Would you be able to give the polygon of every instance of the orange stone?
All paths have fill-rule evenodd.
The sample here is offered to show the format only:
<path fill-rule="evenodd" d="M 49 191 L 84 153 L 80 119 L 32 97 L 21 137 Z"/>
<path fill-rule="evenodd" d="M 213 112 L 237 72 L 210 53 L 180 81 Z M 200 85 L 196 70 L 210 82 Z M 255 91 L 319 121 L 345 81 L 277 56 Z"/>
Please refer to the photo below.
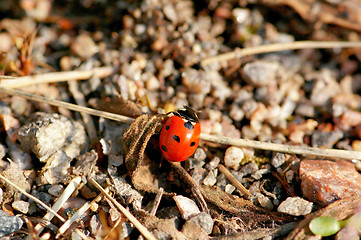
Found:
<path fill-rule="evenodd" d="M 351 162 L 341 160 L 337 161 L 319 160 L 303 160 L 300 164 L 299 172 L 301 181 L 301 188 L 303 196 L 307 199 L 321 205 L 326 205 L 339 199 L 355 196 L 361 196 L 361 175 L 356 170 L 354 166 Z"/>

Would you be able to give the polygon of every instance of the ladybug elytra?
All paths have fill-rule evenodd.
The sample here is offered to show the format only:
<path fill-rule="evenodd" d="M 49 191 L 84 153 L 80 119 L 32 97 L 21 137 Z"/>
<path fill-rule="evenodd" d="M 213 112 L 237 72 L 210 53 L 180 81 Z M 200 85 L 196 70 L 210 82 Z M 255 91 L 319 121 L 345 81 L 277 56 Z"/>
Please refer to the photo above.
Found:
<path fill-rule="evenodd" d="M 194 153 L 198 146 L 200 138 L 201 128 L 198 117 L 194 110 L 189 107 L 185 106 L 184 109 L 180 109 L 175 112 L 171 112 L 174 116 L 169 117 L 165 123 L 161 131 L 159 139 L 160 148 L 163 155 L 167 160 L 174 162 L 178 162 L 186 160 L 190 156 Z"/>

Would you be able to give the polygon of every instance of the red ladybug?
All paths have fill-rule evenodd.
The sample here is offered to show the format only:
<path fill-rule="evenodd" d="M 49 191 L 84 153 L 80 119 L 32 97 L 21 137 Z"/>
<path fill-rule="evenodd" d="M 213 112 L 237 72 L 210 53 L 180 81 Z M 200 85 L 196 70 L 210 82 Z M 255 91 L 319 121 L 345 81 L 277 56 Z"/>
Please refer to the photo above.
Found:
<path fill-rule="evenodd" d="M 161 151 L 164 157 L 168 160 L 174 162 L 178 162 L 186 160 L 190 156 L 194 153 L 198 146 L 200 138 L 201 128 L 198 117 L 193 109 L 186 106 L 185 105 L 184 109 L 180 109 L 175 112 L 170 112 L 174 115 L 167 119 L 161 131 L 159 141 Z"/>

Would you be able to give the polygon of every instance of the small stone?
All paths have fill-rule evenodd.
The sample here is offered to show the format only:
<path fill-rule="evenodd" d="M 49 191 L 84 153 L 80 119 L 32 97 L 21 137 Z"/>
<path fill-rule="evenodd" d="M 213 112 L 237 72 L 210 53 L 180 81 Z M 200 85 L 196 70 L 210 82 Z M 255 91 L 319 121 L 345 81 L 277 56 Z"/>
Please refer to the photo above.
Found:
<path fill-rule="evenodd" d="M 216 168 L 218 167 L 216 166 L 218 166 L 220 162 L 220 158 L 216 156 L 217 157 L 214 157 L 211 161 L 206 164 L 205 168 L 208 170 L 212 170 Z"/>
<path fill-rule="evenodd" d="M 282 166 L 285 161 L 285 155 L 284 153 L 280 153 L 278 152 L 274 154 L 272 158 L 271 164 L 276 168 L 280 167 L 281 166 Z"/>
<path fill-rule="evenodd" d="M 197 160 L 200 161 L 204 161 L 207 157 L 206 153 L 203 148 L 197 148 L 195 152 L 193 157 Z"/>
<path fill-rule="evenodd" d="M 206 177 L 204 178 L 203 183 L 204 185 L 209 186 L 213 186 L 217 181 L 216 177 L 217 175 L 217 169 L 213 169 L 215 170 L 210 171 Z"/>
<path fill-rule="evenodd" d="M 355 151 L 361 151 L 361 140 L 356 140 L 352 141 L 352 149 Z"/>
<path fill-rule="evenodd" d="M 18 130 L 18 138 L 23 148 L 27 151 L 32 151 L 42 162 L 46 162 L 50 156 L 60 149 L 63 149 L 69 157 L 73 158 L 80 154 L 80 151 L 85 147 L 87 139 L 84 128 L 79 122 L 72 121 L 64 116 L 54 113 L 53 114 L 39 112 L 32 115 L 26 123 Z"/>
<path fill-rule="evenodd" d="M 224 191 L 229 194 L 232 194 L 236 188 L 236 187 L 231 184 L 227 184 L 225 187 Z"/>
<path fill-rule="evenodd" d="M 315 147 L 321 147 L 332 148 L 334 144 L 343 137 L 343 135 L 342 131 L 332 131 L 328 132 L 322 131 L 314 131 L 314 132 L 312 135 L 312 146 Z"/>
<path fill-rule="evenodd" d="M 77 36 L 71 46 L 71 50 L 80 57 L 84 59 L 88 59 L 98 52 L 98 48 L 94 42 L 91 37 L 85 34 L 80 34 L 82 35 Z"/>
<path fill-rule="evenodd" d="M 257 171 L 259 168 L 257 164 L 258 163 L 252 162 L 248 164 L 241 168 L 240 172 L 244 175 L 243 176 L 251 174 Z"/>
<path fill-rule="evenodd" d="M 280 67 L 280 64 L 276 62 L 264 61 L 255 61 L 248 63 L 244 66 L 243 70 L 244 72 L 244 76 L 248 83 L 255 87 L 266 86 L 268 85 L 270 81 L 274 81 L 277 75 L 277 72 Z"/>
<path fill-rule="evenodd" d="M 30 202 L 24 202 L 26 201 L 18 200 L 20 201 L 15 201 L 12 203 L 12 207 L 16 210 L 19 211 L 24 214 L 28 213 L 30 204 L 28 203 Z"/>
<path fill-rule="evenodd" d="M 230 108 L 229 116 L 235 121 L 237 122 L 241 121 L 244 117 L 245 114 L 244 113 L 242 109 L 237 103 L 233 103 Z"/>
<path fill-rule="evenodd" d="M 195 93 L 203 93 L 204 95 L 209 93 L 211 89 L 211 83 L 206 77 L 204 71 L 197 70 L 191 68 L 187 69 L 186 70 L 186 71 L 182 73 L 182 81 L 184 85 L 188 88 L 190 92 Z"/>
<path fill-rule="evenodd" d="M 44 192 L 38 192 L 34 190 L 32 193 L 33 197 L 34 196 L 40 200 L 47 205 L 50 206 L 50 202 L 53 198 L 52 196 Z M 45 208 L 41 205 L 37 203 L 36 204 L 40 209 L 45 210 Z"/>
<path fill-rule="evenodd" d="M 62 185 L 58 184 L 57 185 L 51 186 L 48 191 L 49 194 L 55 197 L 59 197 L 63 191 L 64 189 L 64 187 Z"/>
<path fill-rule="evenodd" d="M 68 175 L 68 171 L 70 167 L 70 163 L 72 159 L 67 156 L 63 151 L 57 151 L 57 152 L 47 159 L 47 161 L 46 165 L 42 170 L 39 176 L 39 179 L 42 184 L 57 184 L 65 180 L 66 176 Z"/>
<path fill-rule="evenodd" d="M 174 201 L 175 201 L 179 211 L 180 212 L 183 219 L 188 220 L 193 216 L 194 216 L 200 213 L 200 211 L 196 203 L 192 200 L 186 197 L 179 195 L 173 197 Z"/>
<path fill-rule="evenodd" d="M 344 112 L 341 117 L 341 125 L 346 126 L 354 127 L 361 124 L 361 112 L 350 110 L 348 110 Z"/>
<path fill-rule="evenodd" d="M 195 167 L 192 171 L 191 175 L 194 181 L 198 183 L 199 184 L 201 184 L 202 180 L 206 177 L 207 173 L 207 170 L 205 169 L 201 166 L 196 166 L 198 167 Z"/>
<path fill-rule="evenodd" d="M 260 193 L 256 193 L 257 200 L 260 205 L 264 208 L 270 211 L 272 210 L 274 206 L 273 205 L 271 200 L 267 197 Z"/>
<path fill-rule="evenodd" d="M 23 222 L 20 217 L 14 216 L 8 216 L 8 214 L 2 210 L 0 210 L 0 237 L 3 237 L 11 234 L 15 232 L 21 228 L 23 224 Z"/>
<path fill-rule="evenodd" d="M 288 197 L 287 199 L 280 204 L 277 210 L 279 212 L 285 213 L 294 216 L 302 216 L 311 213 L 313 205 L 313 203 L 306 200 L 302 198 L 298 197 Z"/>
<path fill-rule="evenodd" d="M 270 171 L 269 169 L 263 168 L 264 169 L 260 169 L 253 173 L 251 176 L 253 178 L 256 180 L 257 180 L 261 179 L 263 174 L 269 173 Z"/>
<path fill-rule="evenodd" d="M 242 149 L 232 146 L 228 148 L 225 153 L 224 160 L 225 165 L 227 168 L 231 168 L 235 170 L 238 170 L 241 162 L 244 157 L 244 153 L 243 153 Z"/>
<path fill-rule="evenodd" d="M 195 223 L 195 224 L 200 226 L 202 230 L 206 232 L 207 234 L 211 234 L 213 227 L 214 221 L 213 223 L 212 217 L 208 214 L 204 212 L 202 212 L 190 218 L 187 222 L 191 222 Z"/>
<path fill-rule="evenodd" d="M 305 198 L 313 202 L 316 202 L 322 205 L 326 205 L 334 201 L 350 197 L 361 196 L 361 175 L 356 170 L 354 166 L 351 162 L 343 161 L 339 160 L 334 162 L 325 160 L 304 160 L 300 162 L 299 173 L 301 181 L 301 190 Z"/>

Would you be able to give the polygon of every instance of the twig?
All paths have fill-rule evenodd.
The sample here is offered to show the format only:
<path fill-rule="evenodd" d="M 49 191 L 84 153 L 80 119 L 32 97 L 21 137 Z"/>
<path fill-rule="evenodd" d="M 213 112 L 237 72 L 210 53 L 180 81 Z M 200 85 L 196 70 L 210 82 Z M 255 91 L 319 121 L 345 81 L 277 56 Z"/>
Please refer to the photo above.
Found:
<path fill-rule="evenodd" d="M 251 193 L 239 182 L 225 166 L 221 164 L 219 164 L 218 167 L 219 171 L 224 174 L 227 179 L 248 199 L 251 195 Z"/>
<path fill-rule="evenodd" d="M 73 179 L 72 180 L 64 190 L 60 197 L 57 200 L 53 205 L 52 208 L 55 211 L 53 212 L 58 212 L 59 210 L 77 188 L 79 185 L 81 181 L 81 177 L 78 176 Z M 41 224 L 37 224 L 35 227 L 35 230 L 38 236 L 39 236 L 44 228 Z M 53 214 L 49 212 L 43 218 L 43 220 L 47 221 L 51 221 L 54 216 Z"/>
<path fill-rule="evenodd" d="M 361 160 L 361 151 L 351 151 L 335 149 L 323 149 L 310 147 L 300 146 L 295 146 L 250 140 L 231 138 L 222 136 L 218 136 L 202 133 L 200 137 L 202 140 L 207 141 L 228 145 L 243 147 L 248 147 L 258 149 L 275 151 L 288 153 L 293 154 L 312 155 L 317 156 L 330 157 L 348 159 L 354 159 Z M 68 103 L 61 101 L 50 99 L 32 94 L 17 90 L 0 87 L 0 92 L 6 93 L 12 95 L 16 95 L 27 99 L 46 103 L 55 106 L 59 107 L 63 107 L 75 111 L 82 112 L 97 116 L 102 117 L 109 119 L 126 123 L 132 123 L 135 119 L 129 117 L 93 109 L 85 107 L 78 106 L 74 104 Z"/>
<path fill-rule="evenodd" d="M 153 234 L 138 221 L 131 213 L 120 204 L 112 197 L 106 192 L 104 190 L 94 179 L 90 179 L 90 183 L 91 183 L 107 197 L 125 216 L 130 222 L 134 224 L 134 225 L 146 239 L 152 240 L 156 240 L 156 239 Z"/>
<path fill-rule="evenodd" d="M 1 174 L 0 173 L 0 178 L 12 186 L 20 192 L 30 199 L 31 199 L 39 204 L 54 215 L 63 222 L 65 222 L 65 219 L 52 209 L 40 200 L 37 198 L 28 193 L 24 190 L 19 187 L 8 179 Z"/>
<path fill-rule="evenodd" d="M 201 61 L 201 65 L 204 66 L 211 64 L 215 62 L 221 62 L 230 60 L 236 58 L 241 58 L 246 56 L 264 53 L 274 52 L 287 50 L 306 49 L 317 49 L 338 48 L 361 47 L 361 42 L 356 42 L 334 41 L 296 41 L 289 43 L 281 43 L 265 45 L 243 48 L 244 49 L 237 48 L 233 51 L 215 56 L 206 58 Z"/>
<path fill-rule="evenodd" d="M 103 78 L 111 75 L 117 71 L 118 69 L 114 67 L 111 67 L 100 67 L 89 70 L 82 70 L 70 71 L 58 72 L 46 73 L 37 75 L 18 77 L 15 79 L 5 79 L 10 77 L 0 76 L 1 81 L 0 83 L 0 87 L 15 88 L 23 87 L 36 84 L 47 83 L 51 83 L 64 81 L 77 80 L 84 80 L 88 79 L 94 75 L 98 76 L 99 78 Z"/>
<path fill-rule="evenodd" d="M 159 190 L 155 198 L 153 207 L 152 208 L 150 212 L 150 214 L 155 215 L 157 211 L 159 205 L 162 197 L 163 195 L 164 190 L 163 188 L 159 188 Z"/>

